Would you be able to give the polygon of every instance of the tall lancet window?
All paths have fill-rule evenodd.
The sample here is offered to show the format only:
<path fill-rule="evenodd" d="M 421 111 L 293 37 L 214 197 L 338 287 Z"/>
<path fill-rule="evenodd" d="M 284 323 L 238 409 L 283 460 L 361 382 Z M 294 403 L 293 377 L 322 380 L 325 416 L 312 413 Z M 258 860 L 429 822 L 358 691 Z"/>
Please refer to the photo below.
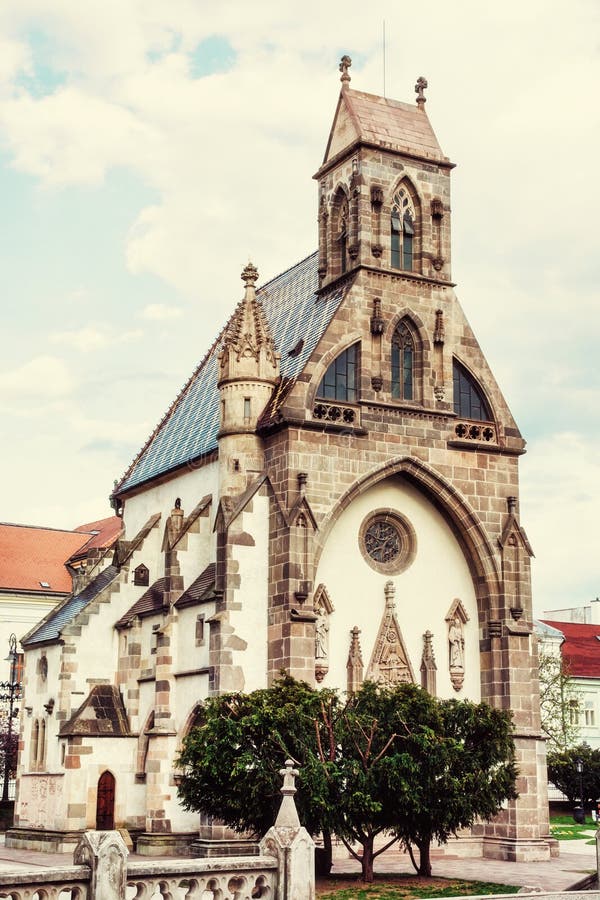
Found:
<path fill-rule="evenodd" d="M 391 267 L 409 271 L 413 270 L 415 222 L 415 212 L 412 200 L 406 187 L 402 186 L 395 195 L 392 202 L 391 219 Z"/>
<path fill-rule="evenodd" d="M 400 322 L 396 328 L 392 340 L 391 369 L 391 376 L 392 398 L 406 400 L 414 400 L 414 376 L 415 346 L 413 337 L 410 330 L 404 322 Z"/>

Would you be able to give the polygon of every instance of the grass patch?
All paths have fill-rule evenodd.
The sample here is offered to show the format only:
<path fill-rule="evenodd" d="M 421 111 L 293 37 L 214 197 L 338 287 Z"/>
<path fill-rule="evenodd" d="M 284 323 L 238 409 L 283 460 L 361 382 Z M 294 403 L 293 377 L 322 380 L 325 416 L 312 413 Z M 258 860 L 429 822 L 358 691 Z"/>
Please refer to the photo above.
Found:
<path fill-rule="evenodd" d="M 581 825 L 574 822 L 572 816 L 564 815 L 559 816 L 552 816 L 550 820 L 550 829 L 552 836 L 561 841 L 584 839 L 590 839 L 590 831 L 595 831 L 598 826 L 590 817 L 586 817 L 586 823 Z M 589 841 L 591 844 L 595 841 Z"/>
<path fill-rule="evenodd" d="M 358 876 L 332 876 L 327 879 L 320 879 L 317 884 L 316 896 L 321 900 L 411 900 L 419 898 L 453 897 L 469 895 L 514 894 L 519 890 L 519 886 L 456 879 L 428 878 L 400 874 L 395 876 L 386 875 L 376 876 L 373 884 L 365 885 Z"/>

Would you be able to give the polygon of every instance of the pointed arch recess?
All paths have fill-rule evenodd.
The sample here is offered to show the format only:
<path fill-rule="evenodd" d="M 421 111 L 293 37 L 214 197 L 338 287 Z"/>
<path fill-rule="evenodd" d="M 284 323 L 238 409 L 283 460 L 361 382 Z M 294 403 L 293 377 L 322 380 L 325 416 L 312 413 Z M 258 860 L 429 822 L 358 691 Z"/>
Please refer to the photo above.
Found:
<path fill-rule="evenodd" d="M 344 274 L 349 270 L 348 248 L 350 241 L 350 201 L 348 193 L 344 185 L 339 182 L 333 193 L 329 221 L 329 258 L 331 262 L 334 277 Z"/>
<path fill-rule="evenodd" d="M 399 457 L 370 472 L 344 493 L 325 520 L 315 539 L 315 572 L 317 570 L 321 554 L 331 531 L 343 511 L 361 494 L 381 481 L 396 475 L 402 475 L 428 498 L 434 507 L 442 514 L 455 536 L 463 553 L 471 574 L 478 607 L 479 622 L 483 623 L 490 618 L 497 618 L 501 596 L 501 580 L 494 548 L 478 516 L 459 491 L 428 465 L 412 457 Z"/>

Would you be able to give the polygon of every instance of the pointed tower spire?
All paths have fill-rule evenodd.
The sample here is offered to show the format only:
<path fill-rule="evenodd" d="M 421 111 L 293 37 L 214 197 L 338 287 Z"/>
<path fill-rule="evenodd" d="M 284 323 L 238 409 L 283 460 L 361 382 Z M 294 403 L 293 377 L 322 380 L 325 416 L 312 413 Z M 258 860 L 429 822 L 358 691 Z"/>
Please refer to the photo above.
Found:
<path fill-rule="evenodd" d="M 245 284 L 245 293 L 226 329 L 220 360 L 219 382 L 228 380 L 228 376 L 238 378 L 242 374 L 252 374 L 255 368 L 257 377 L 265 378 L 275 383 L 279 374 L 279 358 L 275 351 L 275 346 L 268 323 L 256 295 L 255 285 L 258 278 L 258 270 L 250 261 L 243 270 L 241 277 Z"/>
<path fill-rule="evenodd" d="M 256 293 L 257 269 L 250 261 L 243 270 L 241 277 L 245 285 L 244 297 L 238 305 L 225 331 L 218 366 L 218 385 L 220 396 L 220 413 L 219 450 L 222 495 L 238 494 L 245 489 L 252 472 L 261 471 L 264 465 L 262 441 L 257 433 L 258 422 L 279 379 L 279 358 L 266 316 Z"/>

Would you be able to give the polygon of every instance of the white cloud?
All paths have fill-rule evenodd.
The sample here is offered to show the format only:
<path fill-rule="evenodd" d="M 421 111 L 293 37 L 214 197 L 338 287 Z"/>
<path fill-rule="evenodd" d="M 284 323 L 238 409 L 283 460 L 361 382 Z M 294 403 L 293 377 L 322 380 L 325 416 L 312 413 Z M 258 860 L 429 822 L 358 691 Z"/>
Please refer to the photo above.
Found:
<path fill-rule="evenodd" d="M 140 314 L 141 317 L 148 320 L 158 321 L 162 321 L 170 319 L 179 318 L 182 314 L 182 309 L 177 307 L 169 306 L 162 304 L 150 304 L 143 309 Z"/>
<path fill-rule="evenodd" d="M 536 557 L 532 564 L 534 580 L 534 602 L 538 612 L 562 606 L 575 606 L 596 596 L 600 583 L 600 563 L 598 553 L 598 511 L 600 507 L 600 451 L 597 444 L 581 432 L 562 432 L 531 444 L 529 453 L 522 462 L 522 521 L 531 540 Z"/>
<path fill-rule="evenodd" d="M 114 345 L 130 343 L 141 338 L 144 333 L 138 329 L 119 332 L 105 325 L 101 326 L 90 325 L 82 328 L 69 331 L 57 332 L 50 335 L 50 342 L 66 346 L 84 353 Z"/>
<path fill-rule="evenodd" d="M 59 399 L 71 393 L 75 386 L 75 382 L 68 368 L 62 359 L 51 356 L 39 356 L 16 368 L 5 372 L 0 372 L 0 401 L 9 406 L 17 406 L 22 402 L 28 403 L 34 400 L 34 405 L 40 404 L 45 400 Z"/>

